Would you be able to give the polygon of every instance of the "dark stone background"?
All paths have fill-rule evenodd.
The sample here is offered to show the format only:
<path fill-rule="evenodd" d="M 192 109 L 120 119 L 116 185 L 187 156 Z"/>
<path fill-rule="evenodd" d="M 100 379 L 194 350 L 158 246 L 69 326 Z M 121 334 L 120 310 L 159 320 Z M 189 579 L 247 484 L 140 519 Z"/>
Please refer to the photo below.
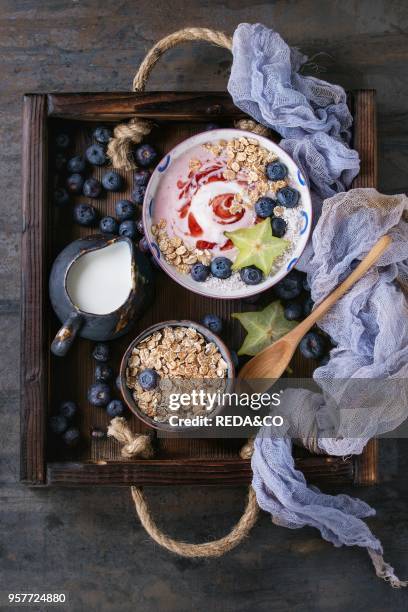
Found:
<path fill-rule="evenodd" d="M 322 540 L 314 529 L 291 531 L 273 526 L 265 514 L 244 544 L 220 560 L 195 562 L 177 558 L 154 545 L 135 519 L 128 489 L 72 490 L 30 490 L 18 484 L 19 410 L 19 252 L 21 221 L 20 173 L 21 161 L 21 105 L 23 92 L 68 91 L 118 91 L 130 89 L 133 73 L 147 50 L 159 38 L 186 25 L 219 27 L 231 33 L 239 22 L 262 22 L 278 29 L 288 41 L 310 55 L 324 51 L 316 60 L 325 70 L 323 77 L 349 88 L 377 88 L 380 144 L 380 189 L 388 193 L 405 191 L 408 186 L 408 73 L 408 8 L 405 0 L 271 1 L 214 0 L 165 2 L 112 0 L 0 0 L 0 139 L 1 210 L 0 221 L 0 403 L 2 415 L 0 454 L 1 466 L 1 591 L 67 591 L 70 604 L 64 608 L 77 612 L 95 610 L 120 612 L 132 610 L 170 612 L 211 609 L 215 612 L 278 610 L 282 611 L 407 610 L 407 592 L 394 590 L 374 576 L 366 552 L 356 549 L 336 549 Z M 173 535 L 198 542 L 224 534 L 241 513 L 245 493 L 243 489 L 147 489 L 153 513 L 160 516 L 160 524 Z M 408 577 L 408 524 L 408 444 L 391 440 L 382 444 L 382 485 L 354 492 L 376 507 L 379 515 L 369 522 L 384 544 L 387 558 L 393 563 L 402 577 Z M 225 89 L 231 59 L 225 51 L 202 44 L 189 44 L 171 51 L 156 67 L 149 86 L 154 89 Z"/>

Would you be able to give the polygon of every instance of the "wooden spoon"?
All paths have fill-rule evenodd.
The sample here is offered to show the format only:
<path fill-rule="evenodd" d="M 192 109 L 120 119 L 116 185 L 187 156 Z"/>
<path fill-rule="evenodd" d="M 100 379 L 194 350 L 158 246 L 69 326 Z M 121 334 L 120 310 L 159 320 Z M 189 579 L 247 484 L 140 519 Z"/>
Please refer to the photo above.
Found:
<path fill-rule="evenodd" d="M 238 379 L 279 379 L 287 367 L 299 343 L 304 336 L 319 319 L 325 315 L 328 311 L 376 262 L 392 241 L 390 236 L 386 235 L 380 238 L 365 257 L 346 279 L 313 310 L 311 314 L 291 331 L 255 356 L 243 366 L 238 375 Z"/>

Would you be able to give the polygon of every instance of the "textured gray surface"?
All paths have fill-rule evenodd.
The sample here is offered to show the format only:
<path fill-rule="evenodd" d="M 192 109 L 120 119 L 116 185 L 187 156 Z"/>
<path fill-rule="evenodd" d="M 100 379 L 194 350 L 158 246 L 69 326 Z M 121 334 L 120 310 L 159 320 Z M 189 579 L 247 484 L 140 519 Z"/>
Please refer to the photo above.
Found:
<path fill-rule="evenodd" d="M 388 193 L 408 191 L 407 60 L 408 10 L 405 1 L 325 1 L 321 0 L 256 2 L 202 0 L 165 2 L 109 0 L 0 0 L 1 87 L 0 92 L 0 179 L 2 192 L 0 223 L 0 405 L 2 416 L 0 435 L 1 487 L 0 591 L 66 591 L 70 603 L 64 609 L 80 612 L 90 610 L 124 612 L 132 610 L 170 612 L 211 609 L 217 612 L 265 610 L 334 611 L 350 610 L 406 611 L 408 592 L 397 592 L 374 577 L 365 551 L 333 548 L 308 529 L 292 532 L 272 526 L 264 515 L 244 545 L 217 561 L 189 561 L 175 558 L 152 543 L 136 521 L 127 489 L 85 490 L 30 490 L 18 485 L 19 340 L 19 271 L 21 115 L 21 97 L 24 92 L 128 90 L 136 67 L 154 40 L 187 24 L 215 27 L 231 32 L 240 21 L 261 21 L 274 27 L 308 54 L 326 51 L 315 59 L 326 71 L 324 76 L 349 88 L 372 87 L 378 90 L 380 149 L 380 188 Z M 161 515 L 160 524 L 174 535 L 197 541 L 222 535 L 238 517 L 243 505 L 243 489 L 149 489 L 147 493 L 155 515 Z M 382 443 L 382 485 L 355 492 L 377 508 L 378 516 L 369 523 L 385 544 L 386 555 L 402 576 L 408 576 L 408 487 L 405 474 L 408 468 L 408 443 L 391 441 Z M 225 51 L 199 44 L 172 50 L 156 68 L 149 85 L 153 89 L 225 89 L 230 59 Z"/>

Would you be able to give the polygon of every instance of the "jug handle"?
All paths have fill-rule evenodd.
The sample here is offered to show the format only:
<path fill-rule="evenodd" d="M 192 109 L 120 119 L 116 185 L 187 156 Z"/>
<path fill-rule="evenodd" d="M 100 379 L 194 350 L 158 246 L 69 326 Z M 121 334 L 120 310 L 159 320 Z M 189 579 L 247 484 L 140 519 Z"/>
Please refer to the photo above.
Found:
<path fill-rule="evenodd" d="M 83 317 L 77 312 L 72 312 L 59 330 L 51 344 L 51 350 L 54 355 L 62 357 L 66 355 L 83 323 Z"/>

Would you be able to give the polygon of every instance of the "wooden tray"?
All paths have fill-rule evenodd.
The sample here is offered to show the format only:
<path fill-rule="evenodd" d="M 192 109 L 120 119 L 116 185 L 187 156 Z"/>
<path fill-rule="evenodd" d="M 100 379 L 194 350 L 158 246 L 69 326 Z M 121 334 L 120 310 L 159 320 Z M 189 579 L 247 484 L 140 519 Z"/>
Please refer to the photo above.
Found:
<path fill-rule="evenodd" d="M 205 122 L 214 121 L 228 127 L 243 114 L 233 105 L 229 95 L 220 93 L 148 93 L 50 94 L 25 96 L 23 116 L 23 184 L 21 398 L 21 481 L 30 485 L 131 485 L 209 484 L 232 485 L 248 483 L 251 477 L 250 463 L 238 457 L 241 440 L 160 439 L 155 460 L 123 460 L 116 440 L 92 442 L 88 433 L 93 425 L 106 426 L 108 421 L 105 411 L 91 406 L 86 401 L 86 389 L 92 381 L 94 368 L 89 341 L 78 339 L 66 358 L 52 357 L 49 350 L 51 340 L 59 326 L 48 299 L 48 276 L 53 259 L 68 242 L 90 232 L 72 223 L 71 209 L 56 208 L 48 196 L 53 187 L 52 157 L 54 136 L 57 130 L 68 126 L 74 137 L 72 152 L 82 152 L 91 141 L 92 128 L 96 122 L 118 122 L 136 116 L 153 119 L 158 125 L 151 140 L 162 154 L 188 136 L 202 130 Z M 128 335 L 114 343 L 113 365 L 118 368 L 120 356 L 135 334 L 154 322 L 174 318 L 198 320 L 207 312 L 215 312 L 228 321 L 225 339 L 232 348 L 238 347 L 243 339 L 239 323 L 229 318 L 231 312 L 256 308 L 239 301 L 216 301 L 193 295 L 177 285 L 161 272 L 157 272 L 157 290 L 155 302 L 150 310 Z M 347 459 L 311 455 L 300 449 L 295 462 L 310 481 L 320 484 L 374 483 L 377 479 L 377 442 L 372 441 L 361 456 Z M 377 186 L 377 169 L 375 95 L 374 91 L 354 91 L 349 97 L 354 119 L 354 146 L 360 153 L 362 165 L 354 186 Z M 72 399 L 80 405 L 79 425 L 84 440 L 78 448 L 68 452 L 47 439 L 46 419 L 61 399 Z M 292 364 L 296 377 L 310 377 L 315 364 L 303 361 L 297 353 Z M 97 201 L 95 205 L 103 214 L 114 214 L 114 202 L 125 195 L 121 192 Z M 144 426 L 133 415 L 129 421 L 133 429 L 140 432 Z M 123 173 L 130 195 L 131 173 Z M 95 169 L 92 174 L 99 177 L 105 170 Z M 269 302 L 266 295 L 260 303 Z"/>

